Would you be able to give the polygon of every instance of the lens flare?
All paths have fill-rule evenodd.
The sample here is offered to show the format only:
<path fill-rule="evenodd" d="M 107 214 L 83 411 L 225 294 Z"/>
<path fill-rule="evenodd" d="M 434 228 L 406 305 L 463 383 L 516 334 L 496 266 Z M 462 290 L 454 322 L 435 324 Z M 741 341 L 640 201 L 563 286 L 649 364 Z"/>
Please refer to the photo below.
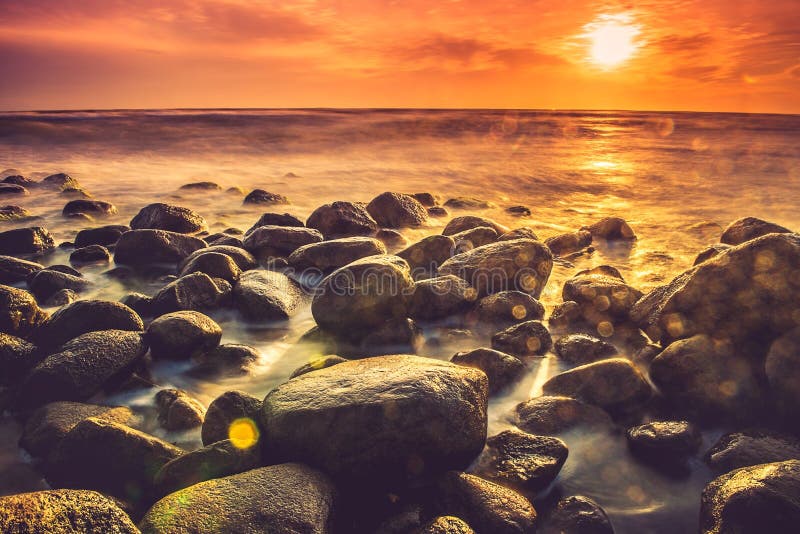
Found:
<path fill-rule="evenodd" d="M 254 421 L 249 418 L 240 418 L 233 421 L 229 427 L 228 437 L 234 446 L 240 449 L 247 449 L 255 445 L 259 441 L 260 433 Z"/>

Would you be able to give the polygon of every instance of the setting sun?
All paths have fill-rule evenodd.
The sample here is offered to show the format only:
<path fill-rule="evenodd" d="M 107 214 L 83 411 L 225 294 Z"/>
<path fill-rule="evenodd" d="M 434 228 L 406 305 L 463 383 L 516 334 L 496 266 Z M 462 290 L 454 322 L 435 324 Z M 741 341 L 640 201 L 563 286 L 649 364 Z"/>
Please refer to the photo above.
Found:
<path fill-rule="evenodd" d="M 606 68 L 617 66 L 631 57 L 636 51 L 639 46 L 635 39 L 641 31 L 638 26 L 630 23 L 630 18 L 624 15 L 617 16 L 604 16 L 598 21 L 587 25 L 587 31 L 586 36 L 590 43 L 589 55 L 592 62 L 597 65 Z"/>

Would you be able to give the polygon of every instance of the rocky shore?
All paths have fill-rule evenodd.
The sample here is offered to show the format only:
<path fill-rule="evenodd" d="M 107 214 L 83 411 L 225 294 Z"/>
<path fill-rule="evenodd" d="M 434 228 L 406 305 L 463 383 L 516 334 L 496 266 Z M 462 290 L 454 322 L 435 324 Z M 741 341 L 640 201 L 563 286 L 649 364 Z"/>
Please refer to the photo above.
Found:
<path fill-rule="evenodd" d="M 258 188 L 243 199 L 266 210 L 251 227 L 212 234 L 204 217 L 188 208 L 164 203 L 147 204 L 127 225 L 98 225 L 94 220 L 116 214 L 114 204 L 89 198 L 74 179 L 62 173 L 36 182 L 17 176 L 6 177 L 0 191 L 6 199 L 33 199 L 41 188 L 68 194 L 62 217 L 82 228 L 71 242 L 59 243 L 19 206 L 4 206 L 0 231 L 0 407 L 24 426 L 19 445 L 53 489 L 0 497 L 0 531 L 5 532 L 477 533 L 613 533 L 614 525 L 599 499 L 556 491 L 561 470 L 571 463 L 569 437 L 577 431 L 603 439 L 624 435 L 632 461 L 678 478 L 701 462 L 715 475 L 699 495 L 698 531 L 705 533 L 795 532 L 800 515 L 800 234 L 752 216 L 731 222 L 714 245 L 699 251 L 694 266 L 648 293 L 630 285 L 613 264 L 578 271 L 562 285 L 560 304 L 545 307 L 539 300 L 555 268 L 598 243 L 635 241 L 635 231 L 623 218 L 611 217 L 541 241 L 530 227 L 510 228 L 474 213 L 484 205 L 480 199 L 386 192 L 365 203 L 339 201 L 319 206 L 305 221 L 283 211 L 290 199 Z M 219 314 L 233 314 L 240 323 L 278 327 L 309 308 L 316 324 L 299 341 L 317 346 L 319 355 L 291 373 L 263 398 L 229 390 L 206 406 L 184 390 L 157 385 L 150 369 L 161 361 L 181 362 L 189 375 L 248 378 L 260 355 L 254 347 L 224 342 Z M 562 369 L 542 383 L 541 392 L 504 413 L 509 429 L 489 436 L 489 414 L 497 399 L 532 372 L 545 355 L 554 355 Z M 91 297 L 93 283 L 80 270 L 108 263 L 103 275 L 127 288 L 142 280 L 159 286 L 150 294 L 131 291 L 114 301 Z M 459 337 L 469 349 L 453 354 L 449 361 L 428 357 L 431 328 Z M 117 393 L 142 390 L 153 399 L 153 413 L 103 402 Z M 431 214 L 450 218 L 442 232 L 408 243 L 403 230 L 424 227 Z M 155 427 L 169 432 L 198 431 L 204 446 L 192 449 L 156 436 Z M 70 265 L 53 265 L 49 259 L 56 248 L 70 251 Z M 222 191 L 214 182 L 184 185 L 185 191 Z M 508 213 L 531 214 L 523 205 Z"/>

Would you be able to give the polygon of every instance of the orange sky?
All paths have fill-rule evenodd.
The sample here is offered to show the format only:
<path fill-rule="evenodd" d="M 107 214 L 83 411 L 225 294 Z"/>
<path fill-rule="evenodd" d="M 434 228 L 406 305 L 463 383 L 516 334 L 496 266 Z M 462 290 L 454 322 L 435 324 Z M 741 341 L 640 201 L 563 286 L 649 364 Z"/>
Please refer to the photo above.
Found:
<path fill-rule="evenodd" d="M 0 110 L 48 109 L 211 107 L 449 107 L 696 110 L 800 113 L 800 7 L 797 0 L 652 0 L 630 3 L 584 0 L 475 1 L 471 0 L 320 0 L 282 1 L 205 0 L 0 0 Z M 620 17 L 636 30 L 634 55 L 619 65 L 603 69 L 591 60 L 589 31 L 607 16 Z"/>

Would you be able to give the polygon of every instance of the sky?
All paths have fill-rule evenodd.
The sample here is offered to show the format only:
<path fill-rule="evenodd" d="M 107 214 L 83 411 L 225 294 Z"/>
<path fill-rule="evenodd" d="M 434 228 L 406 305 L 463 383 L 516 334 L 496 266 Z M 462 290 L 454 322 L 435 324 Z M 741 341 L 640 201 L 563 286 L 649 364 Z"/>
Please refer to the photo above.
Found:
<path fill-rule="evenodd" d="M 582 0 L 446 0 L 294 0 L 0 0 L 0 110 L 141 108 L 368 107 L 590 109 L 679 110 L 800 113 L 800 0 L 649 0 L 633 2 Z"/>

